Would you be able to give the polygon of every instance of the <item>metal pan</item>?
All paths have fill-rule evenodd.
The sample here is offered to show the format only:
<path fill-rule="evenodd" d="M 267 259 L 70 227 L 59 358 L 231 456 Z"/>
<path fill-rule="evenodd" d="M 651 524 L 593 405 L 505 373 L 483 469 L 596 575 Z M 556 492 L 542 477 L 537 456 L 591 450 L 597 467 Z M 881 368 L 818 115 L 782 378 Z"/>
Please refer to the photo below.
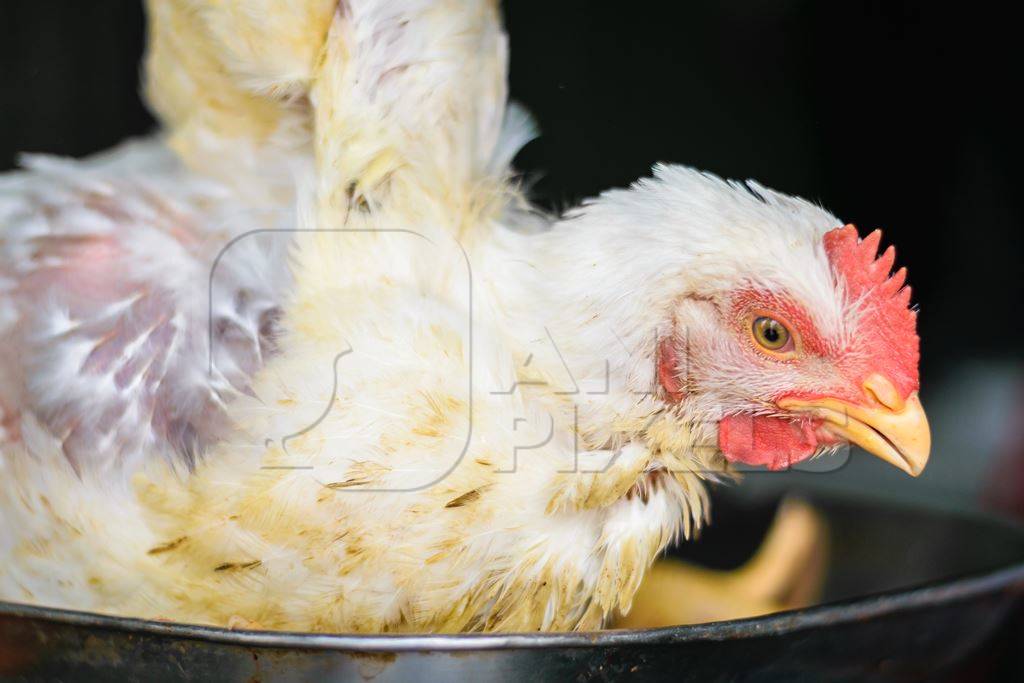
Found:
<path fill-rule="evenodd" d="M 0 679 L 174 680 L 510 680 L 613 680 L 634 673 L 646 680 L 701 681 L 858 681 L 977 680 L 1018 676 L 1024 669 L 1017 664 L 1021 594 L 1024 589 L 1024 532 L 995 521 L 860 503 L 821 500 L 813 502 L 826 516 L 831 530 L 830 572 L 821 606 L 751 619 L 662 629 L 563 634 L 365 636 L 239 631 L 127 619 L 21 605 L 0 603 Z M 717 508 L 714 530 L 684 549 L 690 554 L 739 559 L 755 544 L 759 529 L 750 520 L 770 519 L 771 507 L 737 507 L 726 502 Z"/>

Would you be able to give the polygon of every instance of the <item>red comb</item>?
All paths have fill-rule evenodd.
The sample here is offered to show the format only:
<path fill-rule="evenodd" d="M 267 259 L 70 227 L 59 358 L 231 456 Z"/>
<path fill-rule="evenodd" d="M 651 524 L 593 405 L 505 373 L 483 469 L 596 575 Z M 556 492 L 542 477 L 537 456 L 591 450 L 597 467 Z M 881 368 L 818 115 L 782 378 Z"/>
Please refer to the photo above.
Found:
<path fill-rule="evenodd" d="M 859 306 L 862 312 L 858 336 L 869 342 L 872 356 L 881 364 L 880 368 L 905 396 L 918 388 L 918 338 L 916 332 L 916 312 L 909 308 L 911 289 L 905 285 L 906 269 L 902 268 L 890 275 L 895 257 L 895 249 L 890 245 L 879 257 L 878 250 L 882 234 L 877 229 L 861 240 L 853 224 L 831 230 L 824 235 L 824 247 L 836 275 L 844 280 L 847 294 L 850 300 Z"/>

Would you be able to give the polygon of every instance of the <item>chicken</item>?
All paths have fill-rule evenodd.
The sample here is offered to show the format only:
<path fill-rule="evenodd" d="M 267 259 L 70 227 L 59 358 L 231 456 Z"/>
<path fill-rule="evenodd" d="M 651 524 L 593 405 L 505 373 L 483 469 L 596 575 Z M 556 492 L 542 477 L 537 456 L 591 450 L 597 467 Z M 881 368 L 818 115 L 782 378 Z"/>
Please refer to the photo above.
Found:
<path fill-rule="evenodd" d="M 915 476 L 927 460 L 930 433 L 918 396 L 918 341 L 903 269 L 892 276 L 893 248 L 877 257 L 880 233 L 865 237 L 820 207 L 752 183 L 734 183 L 682 166 L 662 165 L 629 189 L 609 191 L 556 219 L 534 211 L 512 180 L 511 157 L 533 133 L 528 117 L 505 103 L 506 44 L 493 2 L 294 1 L 152 2 L 147 93 L 165 123 L 165 135 L 83 163 L 37 158 L 2 182 L 0 403 L 4 428 L 0 462 L 0 598 L 148 618 L 293 630 L 367 632 L 591 629 L 628 610 L 648 567 L 673 538 L 690 536 L 708 519 L 707 483 L 730 479 L 740 464 L 780 469 L 852 442 Z"/>

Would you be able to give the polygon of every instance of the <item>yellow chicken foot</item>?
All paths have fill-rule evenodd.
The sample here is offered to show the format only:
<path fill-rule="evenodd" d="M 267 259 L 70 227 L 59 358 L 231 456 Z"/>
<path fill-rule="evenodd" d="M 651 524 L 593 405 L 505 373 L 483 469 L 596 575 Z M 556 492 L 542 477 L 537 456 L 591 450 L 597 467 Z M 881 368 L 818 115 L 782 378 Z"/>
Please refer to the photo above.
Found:
<path fill-rule="evenodd" d="M 630 612 L 612 623 L 613 628 L 650 628 L 744 618 L 813 604 L 820 596 L 827 568 L 828 532 L 823 518 L 808 503 L 795 499 L 787 499 L 782 504 L 765 539 L 753 558 L 740 568 L 730 571 L 714 571 L 673 559 L 663 559 L 655 563 L 640 587 Z"/>

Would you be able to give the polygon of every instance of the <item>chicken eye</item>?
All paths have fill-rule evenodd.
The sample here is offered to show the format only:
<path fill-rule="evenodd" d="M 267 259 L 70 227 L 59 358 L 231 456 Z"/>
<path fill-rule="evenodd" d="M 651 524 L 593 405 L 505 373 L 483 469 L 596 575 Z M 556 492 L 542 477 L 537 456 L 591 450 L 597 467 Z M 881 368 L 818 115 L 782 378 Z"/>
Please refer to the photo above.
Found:
<path fill-rule="evenodd" d="M 789 330 L 779 321 L 769 317 L 762 316 L 754 319 L 752 326 L 752 333 L 757 343 L 766 349 L 772 351 L 783 351 L 789 345 L 791 337 Z"/>

